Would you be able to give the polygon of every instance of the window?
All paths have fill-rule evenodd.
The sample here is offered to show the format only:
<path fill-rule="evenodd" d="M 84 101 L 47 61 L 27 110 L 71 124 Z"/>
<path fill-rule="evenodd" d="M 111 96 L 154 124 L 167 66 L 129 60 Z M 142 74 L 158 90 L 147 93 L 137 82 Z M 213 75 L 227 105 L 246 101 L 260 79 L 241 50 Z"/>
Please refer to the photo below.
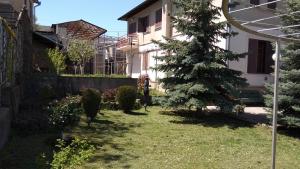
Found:
<path fill-rule="evenodd" d="M 250 4 L 255 5 L 259 5 L 260 4 L 260 0 L 250 0 Z"/>
<path fill-rule="evenodd" d="M 145 52 L 147 53 L 143 53 L 143 59 L 142 70 L 148 70 L 148 62 L 149 58 L 148 54 L 150 53 Z"/>
<path fill-rule="evenodd" d="M 266 41 L 253 39 L 249 39 L 248 59 L 248 68 L 247 72 L 249 73 L 253 73 L 260 74 L 258 73 L 264 74 L 268 74 L 273 72 L 273 70 L 271 66 L 274 65 L 274 60 L 273 62 L 272 56 L 274 53 L 271 43 L 272 42 Z"/>
<path fill-rule="evenodd" d="M 162 25 L 162 9 L 160 9 L 156 11 L 156 14 L 155 27 L 156 30 L 160 30 Z"/>
<path fill-rule="evenodd" d="M 266 6 L 270 9 L 276 9 L 277 5 L 277 3 L 272 3 L 270 4 L 269 4 Z M 276 0 L 268 0 L 268 2 L 272 2 Z"/>
<path fill-rule="evenodd" d="M 150 31 L 149 20 L 149 16 L 145 16 L 147 17 L 139 18 L 138 32 L 139 31 L 140 32 L 144 32 L 149 33 Z"/>
<path fill-rule="evenodd" d="M 132 23 L 130 23 L 129 26 L 128 30 L 128 34 L 132 34 L 136 33 L 136 22 Z"/>

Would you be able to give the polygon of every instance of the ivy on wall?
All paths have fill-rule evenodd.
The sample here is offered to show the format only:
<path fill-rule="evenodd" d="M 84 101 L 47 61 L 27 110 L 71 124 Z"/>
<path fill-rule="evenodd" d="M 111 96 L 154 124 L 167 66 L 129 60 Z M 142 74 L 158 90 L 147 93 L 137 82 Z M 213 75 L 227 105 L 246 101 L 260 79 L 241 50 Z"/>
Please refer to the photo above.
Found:
<path fill-rule="evenodd" d="M 4 84 L 12 83 L 14 79 L 14 62 L 15 44 L 15 34 L 4 19 L 0 17 L 0 85 L 6 85 Z"/>

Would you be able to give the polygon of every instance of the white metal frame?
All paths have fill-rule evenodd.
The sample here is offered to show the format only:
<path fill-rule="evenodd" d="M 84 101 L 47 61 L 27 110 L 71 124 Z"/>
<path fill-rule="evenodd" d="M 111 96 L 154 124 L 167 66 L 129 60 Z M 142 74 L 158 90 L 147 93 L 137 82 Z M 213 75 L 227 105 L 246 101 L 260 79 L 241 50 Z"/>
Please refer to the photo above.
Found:
<path fill-rule="evenodd" d="M 276 169 L 276 152 L 277 130 L 277 125 L 278 103 L 278 95 L 279 77 L 280 69 L 279 65 L 280 61 L 280 53 L 281 41 L 288 42 L 292 41 L 296 41 L 300 42 L 300 37 L 299 39 L 295 37 L 289 37 L 291 36 L 300 35 L 300 32 L 293 33 L 289 34 L 275 35 L 265 33 L 272 30 L 278 30 L 286 28 L 289 28 L 300 27 L 300 25 L 293 25 L 283 26 L 265 29 L 255 30 L 249 29 L 251 28 L 246 27 L 246 25 L 275 18 L 279 18 L 279 17 L 291 15 L 295 14 L 300 13 L 300 11 L 296 11 L 288 14 L 281 14 L 254 20 L 241 23 L 231 16 L 230 14 L 240 12 L 247 10 L 252 9 L 270 4 L 283 1 L 287 1 L 285 0 L 275 0 L 271 2 L 264 3 L 257 5 L 253 5 L 253 6 L 240 9 L 234 10 L 233 11 L 229 9 L 229 1 L 231 0 L 223 0 L 222 4 L 222 8 L 225 18 L 228 20 L 229 24 L 230 24 L 241 30 L 254 35 L 270 39 L 276 41 L 276 51 L 275 56 L 276 54 L 275 63 L 275 70 L 274 89 L 273 112 L 273 116 L 272 143 L 272 169 Z"/>

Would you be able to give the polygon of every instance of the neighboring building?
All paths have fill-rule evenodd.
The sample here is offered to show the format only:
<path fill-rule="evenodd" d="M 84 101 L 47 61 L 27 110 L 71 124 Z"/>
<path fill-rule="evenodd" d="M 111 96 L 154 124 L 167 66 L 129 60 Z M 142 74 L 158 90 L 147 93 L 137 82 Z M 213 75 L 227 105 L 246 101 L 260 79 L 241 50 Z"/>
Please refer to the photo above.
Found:
<path fill-rule="evenodd" d="M 62 43 L 64 51 L 67 51 L 70 41 L 74 39 L 81 40 L 86 40 L 91 41 L 94 46 L 96 53 L 92 60 L 86 64 L 86 68 L 85 72 L 92 74 L 111 74 L 120 72 L 117 66 L 121 65 L 120 60 L 125 63 L 125 59 L 122 60 L 117 53 L 116 48 L 117 38 L 104 35 L 107 31 L 105 29 L 83 20 L 76 20 L 78 21 L 73 21 L 56 24 L 52 24 L 52 28 L 55 34 L 57 34 L 58 38 Z M 69 69 L 69 73 L 74 73 L 72 65 Z"/>
<path fill-rule="evenodd" d="M 122 50 L 126 53 L 128 65 L 127 70 L 127 74 L 137 79 L 141 74 L 149 74 L 150 78 L 152 82 L 157 81 L 158 78 L 164 75 L 161 73 L 150 70 L 150 67 L 155 67 L 156 64 L 160 64 L 152 57 L 162 54 L 158 46 L 152 43 L 152 39 L 157 40 L 163 40 L 163 36 L 168 37 L 172 37 L 172 30 L 170 16 L 170 12 L 172 9 L 172 5 L 170 0 L 147 0 L 142 3 L 118 19 L 120 20 L 127 21 L 128 25 L 128 36 L 121 39 L 118 44 L 118 50 Z"/>
<path fill-rule="evenodd" d="M 62 49 L 62 45 L 60 42 L 57 36 L 53 31 L 51 27 L 43 26 L 38 25 L 33 34 L 33 59 L 32 63 L 34 71 L 35 72 L 49 72 L 51 64 L 49 59 L 48 57 L 47 50 L 49 49 L 53 49 L 57 47 Z"/>
<path fill-rule="evenodd" d="M 164 76 L 163 73 L 154 71 L 149 68 L 154 67 L 158 63 L 153 56 L 164 54 L 161 51 L 151 40 L 157 40 L 164 41 L 163 36 L 179 39 L 184 38 L 171 25 L 171 21 L 170 17 L 176 9 L 170 0 L 146 0 L 118 19 L 120 20 L 127 21 L 128 27 L 128 35 L 120 40 L 118 44 L 118 50 L 123 50 L 127 55 L 127 61 L 129 65 L 127 70 L 127 74 L 135 78 L 148 73 L 152 82 L 157 82 L 158 79 Z M 238 53 L 248 53 L 248 56 L 236 62 L 229 62 L 228 64 L 229 68 L 242 71 L 244 76 L 252 88 L 262 88 L 266 82 L 273 82 L 273 77 L 270 73 L 274 70 L 270 67 L 274 64 L 272 58 L 273 52 L 271 42 L 271 40 L 255 36 L 241 31 L 233 27 L 233 31 L 238 32 L 238 35 L 229 39 L 222 39 L 218 45 L 223 48 Z M 275 4 L 255 9 L 255 12 L 247 13 L 239 17 L 245 21 L 250 21 L 263 16 L 269 16 L 274 13 L 274 8 L 276 8 L 276 2 Z M 240 5 L 239 8 L 240 8 L 266 2 L 272 1 L 274 0 L 250 0 Z M 252 24 L 251 26 L 260 29 L 276 25 L 277 20 L 269 20 L 267 24 Z M 222 3 L 222 0 L 215 0 L 215 5 L 221 7 Z M 224 21 L 225 20 L 224 16 L 221 16 L 220 21 Z"/>

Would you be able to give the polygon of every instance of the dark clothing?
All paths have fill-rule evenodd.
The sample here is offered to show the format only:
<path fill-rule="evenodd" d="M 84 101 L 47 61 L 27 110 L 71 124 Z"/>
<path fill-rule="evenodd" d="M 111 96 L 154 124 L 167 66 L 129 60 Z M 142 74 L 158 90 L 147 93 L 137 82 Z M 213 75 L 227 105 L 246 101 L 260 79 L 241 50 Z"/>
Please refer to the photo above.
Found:
<path fill-rule="evenodd" d="M 144 85 L 144 93 L 148 93 L 147 92 L 149 93 L 149 80 L 145 80 Z"/>
<path fill-rule="evenodd" d="M 146 79 L 144 83 L 144 106 L 147 107 L 145 106 L 149 105 L 149 88 L 150 84 L 149 86 L 149 80 Z"/>

